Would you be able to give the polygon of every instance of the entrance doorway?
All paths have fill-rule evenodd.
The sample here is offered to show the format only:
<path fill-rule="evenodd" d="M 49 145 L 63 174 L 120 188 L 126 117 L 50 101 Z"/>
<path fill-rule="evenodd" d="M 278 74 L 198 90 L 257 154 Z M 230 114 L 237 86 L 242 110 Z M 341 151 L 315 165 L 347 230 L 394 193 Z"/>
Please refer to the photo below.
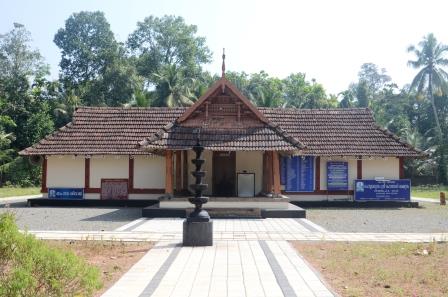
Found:
<path fill-rule="evenodd" d="M 236 170 L 236 156 L 235 152 L 213 152 L 213 164 L 212 162 L 213 170 L 212 180 L 213 184 L 213 195 L 216 196 L 228 197 L 235 196 Z"/>

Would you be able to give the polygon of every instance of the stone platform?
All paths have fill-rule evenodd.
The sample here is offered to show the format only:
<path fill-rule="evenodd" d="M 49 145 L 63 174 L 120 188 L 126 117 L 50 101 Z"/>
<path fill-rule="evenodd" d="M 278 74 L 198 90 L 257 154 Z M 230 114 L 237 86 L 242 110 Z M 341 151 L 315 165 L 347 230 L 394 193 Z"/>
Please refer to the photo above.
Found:
<path fill-rule="evenodd" d="M 290 203 L 288 198 L 253 197 L 251 198 L 226 197 L 210 197 L 209 202 L 203 206 L 208 212 L 212 218 L 306 218 L 306 211 L 300 207 Z M 144 208 L 142 212 L 142 217 L 174 217 L 185 218 L 193 209 L 192 205 L 188 202 L 188 198 L 184 197 L 177 198 L 161 198 L 158 204 Z"/>
<path fill-rule="evenodd" d="M 152 199 L 135 199 L 117 200 L 103 199 L 105 200 L 97 199 L 90 199 L 68 200 L 59 199 L 39 198 L 34 198 L 26 200 L 29 206 L 39 206 L 76 207 L 147 207 L 153 205 L 157 205 L 159 201 Z"/>

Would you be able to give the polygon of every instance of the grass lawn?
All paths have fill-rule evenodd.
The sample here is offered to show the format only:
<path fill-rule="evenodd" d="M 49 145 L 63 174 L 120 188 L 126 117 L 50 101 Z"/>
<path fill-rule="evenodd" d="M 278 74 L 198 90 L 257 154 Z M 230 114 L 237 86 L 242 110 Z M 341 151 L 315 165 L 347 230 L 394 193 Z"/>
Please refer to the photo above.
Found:
<path fill-rule="evenodd" d="M 117 281 L 125 273 L 130 269 L 132 265 L 142 258 L 145 253 L 154 245 L 150 242 L 127 242 L 89 241 L 47 241 L 50 245 L 72 251 L 77 255 L 85 259 L 90 264 L 98 267 L 102 275 L 103 288 L 96 292 L 95 296 L 100 296 Z"/>
<path fill-rule="evenodd" d="M 292 244 L 324 277 L 331 287 L 342 296 L 348 296 L 352 297 L 359 296 L 373 297 L 382 296 L 448 296 L 448 283 L 446 279 L 448 272 L 448 243 L 429 243 L 425 244 L 407 243 L 352 243 L 330 242 L 296 242 Z"/>
<path fill-rule="evenodd" d="M 1 188 L 0 189 L 0 198 L 15 196 L 19 196 L 30 195 L 40 194 L 40 188 L 38 187 L 20 188 L 19 186 L 18 188 L 14 187 L 3 187 Z"/>
<path fill-rule="evenodd" d="M 439 193 L 441 192 L 445 192 L 447 197 L 448 197 L 448 186 L 435 185 L 432 185 L 428 186 L 420 186 L 412 187 L 412 191 L 411 195 L 415 197 L 424 198 L 430 198 L 439 199 Z"/>

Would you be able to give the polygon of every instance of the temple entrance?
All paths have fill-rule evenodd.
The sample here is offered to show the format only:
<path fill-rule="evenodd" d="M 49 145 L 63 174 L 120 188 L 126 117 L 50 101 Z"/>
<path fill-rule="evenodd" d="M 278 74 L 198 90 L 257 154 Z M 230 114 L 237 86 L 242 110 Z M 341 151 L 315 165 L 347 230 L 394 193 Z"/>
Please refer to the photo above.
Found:
<path fill-rule="evenodd" d="M 230 197 L 235 196 L 236 167 L 236 156 L 235 152 L 213 152 L 213 173 L 212 177 L 213 187 L 213 196 Z"/>

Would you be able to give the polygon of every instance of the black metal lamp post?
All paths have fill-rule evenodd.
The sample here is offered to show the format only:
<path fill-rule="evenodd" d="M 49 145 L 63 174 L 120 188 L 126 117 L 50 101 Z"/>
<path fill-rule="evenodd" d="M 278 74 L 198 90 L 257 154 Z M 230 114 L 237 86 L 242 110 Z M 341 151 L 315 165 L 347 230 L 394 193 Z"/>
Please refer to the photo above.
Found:
<path fill-rule="evenodd" d="M 196 158 L 191 161 L 195 166 L 195 171 L 190 172 L 195 178 L 195 184 L 192 184 L 191 187 L 195 192 L 195 196 L 189 199 L 190 203 L 194 204 L 195 208 L 193 212 L 192 211 L 187 219 L 188 222 L 208 222 L 210 219 L 208 212 L 202 208 L 203 204 L 207 203 L 209 198 L 202 195 L 203 191 L 207 189 L 208 185 L 201 182 L 205 176 L 205 171 L 201 170 L 202 166 L 205 162 L 205 160 L 201 158 L 204 148 L 200 143 L 199 136 L 198 137 L 195 146 L 193 146 L 193 150 L 196 154 Z"/>
<path fill-rule="evenodd" d="M 195 166 L 195 170 L 190 173 L 195 177 L 195 183 L 191 186 L 195 193 L 195 197 L 189 198 L 189 202 L 195 205 L 194 209 L 183 223 L 183 246 L 209 246 L 213 245 L 213 224 L 207 211 L 202 208 L 202 205 L 208 202 L 208 197 L 204 197 L 202 194 L 208 185 L 202 182 L 206 172 L 201 170 L 205 160 L 201 158 L 204 148 L 200 143 L 199 134 L 198 135 L 196 143 L 193 147 L 193 150 L 196 154 L 196 158 L 191 161 Z"/>

